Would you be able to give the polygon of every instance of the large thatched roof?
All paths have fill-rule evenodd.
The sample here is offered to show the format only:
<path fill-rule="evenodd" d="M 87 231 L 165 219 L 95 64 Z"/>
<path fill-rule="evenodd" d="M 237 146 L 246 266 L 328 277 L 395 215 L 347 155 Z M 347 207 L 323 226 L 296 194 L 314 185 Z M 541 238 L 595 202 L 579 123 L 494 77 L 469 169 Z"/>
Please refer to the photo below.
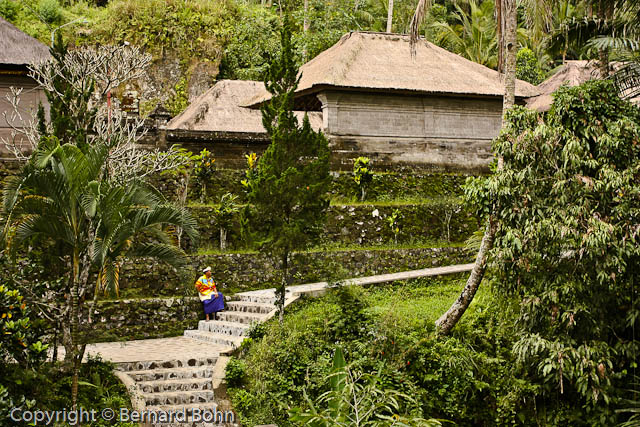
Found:
<path fill-rule="evenodd" d="M 168 123 L 167 129 L 174 130 L 255 133 L 266 133 L 262 124 L 262 116 L 259 110 L 240 107 L 246 101 L 257 96 L 264 96 L 268 94 L 262 82 L 233 80 L 222 80 L 217 83 L 205 93 L 199 97 L 184 111 Z M 322 128 L 322 115 L 318 112 L 309 112 L 310 125 L 316 130 Z M 301 122 L 305 113 L 297 111 L 296 116 Z"/>
<path fill-rule="evenodd" d="M 498 72 L 457 55 L 424 40 L 419 40 L 414 58 L 410 56 L 409 36 L 389 33 L 352 32 L 345 35 L 335 44 L 301 67 L 302 76 L 297 92 L 299 97 L 330 87 L 358 90 L 415 93 L 425 93 L 482 96 L 502 96 L 504 92 L 504 84 Z M 537 95 L 537 89 L 527 82 L 517 80 L 516 96 L 521 98 Z M 255 97 L 249 104 L 255 106 L 267 99 L 267 97 Z"/>
<path fill-rule="evenodd" d="M 26 65 L 48 59 L 50 55 L 48 47 L 36 39 L 26 34 L 4 19 L 0 16 L 0 64 L 15 65 Z"/>

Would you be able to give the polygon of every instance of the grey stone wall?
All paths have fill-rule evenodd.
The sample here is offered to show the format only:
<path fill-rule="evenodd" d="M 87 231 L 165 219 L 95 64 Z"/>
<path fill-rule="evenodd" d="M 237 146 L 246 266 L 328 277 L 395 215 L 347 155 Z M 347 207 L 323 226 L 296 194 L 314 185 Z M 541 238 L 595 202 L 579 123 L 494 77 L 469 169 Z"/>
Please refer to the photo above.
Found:
<path fill-rule="evenodd" d="M 121 269 L 120 278 L 120 296 L 126 298 L 136 297 L 187 296 L 197 296 L 194 285 L 204 266 L 211 266 L 213 276 L 222 291 L 228 294 L 249 290 L 270 288 L 280 282 L 278 266 L 274 265 L 273 261 L 260 253 L 247 253 L 203 255 L 190 257 L 190 264 L 179 270 L 150 259 L 125 262 Z M 472 257 L 461 248 L 418 248 L 414 249 L 354 250 L 323 252 L 303 252 L 292 255 L 291 266 L 295 284 L 300 284 L 395 272 L 468 262 Z"/>
<path fill-rule="evenodd" d="M 485 169 L 491 160 L 490 141 L 498 135 L 501 123 L 502 99 L 487 99 L 435 96 L 406 96 L 373 93 L 326 91 L 317 96 L 322 101 L 324 131 L 329 136 L 334 156 L 345 163 L 350 163 L 352 158 L 357 155 L 365 155 L 385 164 L 412 164 L 435 165 L 453 169 Z"/>
<path fill-rule="evenodd" d="M 49 105 L 43 90 L 38 88 L 36 82 L 25 75 L 0 75 L 0 139 L 12 140 L 12 128 L 5 118 L 5 114 L 13 126 L 20 128 L 27 124 L 35 115 L 41 102 L 48 114 Z M 21 88 L 23 89 L 20 95 L 20 110 L 21 117 L 16 116 L 12 117 L 13 111 L 7 100 L 7 95 L 11 95 L 11 91 L 10 87 Z M 0 158 L 11 157 L 6 151 L 5 145 L 0 143 Z M 24 144 L 27 141 L 18 134 L 17 140 Z M 24 145 L 28 149 L 30 149 L 28 145 Z"/>

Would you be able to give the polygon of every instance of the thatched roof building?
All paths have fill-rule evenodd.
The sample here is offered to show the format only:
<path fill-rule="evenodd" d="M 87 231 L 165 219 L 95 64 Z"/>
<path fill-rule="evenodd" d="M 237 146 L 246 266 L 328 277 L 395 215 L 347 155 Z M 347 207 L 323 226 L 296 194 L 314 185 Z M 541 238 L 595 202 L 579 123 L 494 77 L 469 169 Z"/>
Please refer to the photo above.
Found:
<path fill-rule="evenodd" d="M 597 65 L 594 61 L 580 60 L 569 60 L 552 76 L 537 86 L 540 95 L 532 97 L 527 100 L 527 106 L 532 109 L 539 111 L 548 111 L 553 101 L 552 94 L 559 88 L 564 85 L 573 86 L 577 86 L 591 80 L 600 78 L 600 71 Z"/>
<path fill-rule="evenodd" d="M 259 110 L 240 107 L 246 100 L 268 93 L 262 82 L 230 80 L 221 80 L 199 97 L 184 111 L 170 121 L 166 127 L 166 138 L 169 143 L 178 143 L 193 151 L 198 151 L 205 147 L 215 155 L 218 164 L 228 167 L 245 167 L 245 161 L 243 155 L 249 152 L 261 152 L 268 146 L 269 140 L 262 123 L 262 116 Z M 322 127 L 322 113 L 309 111 L 308 115 L 312 127 L 317 130 Z M 296 112 L 297 119 L 302 122 L 305 112 Z"/>
<path fill-rule="evenodd" d="M 5 118 L 5 113 L 11 120 L 11 125 L 19 128 L 24 126 L 24 122 L 30 119 L 41 102 L 47 110 L 48 104 L 44 92 L 40 89 L 35 81 L 28 76 L 28 65 L 49 59 L 50 55 L 48 47 L 37 40 L 21 31 L 13 25 L 0 17 L 0 139 L 11 139 L 16 137 L 18 143 L 24 142 L 19 137 L 13 134 L 13 129 Z M 12 108 L 7 99 L 7 95 L 11 93 L 10 87 L 22 88 L 20 99 L 20 117 L 12 117 Z M 0 143 L 0 157 L 4 157 L 4 145 Z"/>
<path fill-rule="evenodd" d="M 296 97 L 310 99 L 309 95 L 316 94 L 329 88 L 339 88 L 343 90 L 364 90 L 368 92 L 393 92 L 411 95 L 430 94 L 454 95 L 461 96 L 501 97 L 504 92 L 504 84 L 498 72 L 448 51 L 422 39 L 417 42 L 415 58 L 410 55 L 409 36 L 389 33 L 361 32 L 351 32 L 346 34 L 334 45 L 300 67 L 301 78 Z M 537 95 L 536 87 L 519 79 L 516 84 L 516 97 L 520 99 Z M 267 93 L 252 99 L 248 104 L 254 106 L 269 98 Z"/>
<path fill-rule="evenodd" d="M 19 67 L 26 67 L 26 65 L 48 59 L 50 55 L 48 47 L 43 44 L 34 38 L 21 31 L 16 27 L 1 17 L 0 18 L 0 63 L 4 69 L 7 65 Z"/>
<path fill-rule="evenodd" d="M 199 97 L 184 111 L 170 121 L 167 126 L 168 130 L 185 130 L 192 131 L 217 132 L 219 137 L 226 135 L 230 138 L 234 138 L 234 134 L 264 134 L 265 130 L 262 124 L 262 116 L 259 110 L 240 107 L 244 102 L 257 96 L 264 96 L 268 94 L 262 82 L 234 80 L 223 80 L 218 82 L 206 92 Z M 321 114 L 311 112 L 309 116 L 312 127 L 317 130 L 321 128 L 322 122 Z M 296 116 L 300 122 L 304 116 L 305 112 L 297 112 Z"/>
<path fill-rule="evenodd" d="M 504 84 L 499 73 L 447 51 L 423 40 L 419 41 L 415 57 L 410 56 L 409 36 L 385 33 L 353 32 L 345 35 L 334 45 L 301 67 L 301 79 L 295 96 L 295 109 L 308 112 L 313 127 L 321 129 L 329 138 L 334 168 L 353 168 L 353 158 L 363 155 L 370 157 L 380 167 L 408 164 L 461 169 L 485 169 L 491 160 L 490 142 L 500 131 Z M 200 142 L 209 149 L 219 149 L 229 155 L 232 138 L 238 153 L 253 150 L 256 141 L 268 142 L 262 128 L 259 106 L 271 97 L 260 82 L 222 81 L 201 97 L 183 113 L 168 124 L 167 141 L 188 144 Z M 516 81 L 516 98 L 519 103 L 538 93 L 535 87 L 523 81 Z"/>

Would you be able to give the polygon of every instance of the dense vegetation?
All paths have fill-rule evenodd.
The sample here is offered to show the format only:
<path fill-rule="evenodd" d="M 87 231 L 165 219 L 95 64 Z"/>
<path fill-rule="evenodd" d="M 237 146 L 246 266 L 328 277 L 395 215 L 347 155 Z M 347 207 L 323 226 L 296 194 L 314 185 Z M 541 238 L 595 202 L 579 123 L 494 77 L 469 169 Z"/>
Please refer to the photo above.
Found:
<path fill-rule="evenodd" d="M 139 45 L 159 59 L 168 56 L 177 56 L 183 64 L 184 77 L 188 79 L 192 64 L 199 61 L 221 64 L 218 78 L 231 78 L 261 80 L 270 59 L 276 57 L 279 51 L 279 36 L 274 24 L 280 21 L 282 4 L 271 1 L 258 3 L 233 0 L 153 0 L 69 1 L 47 0 L 0 0 L 0 14 L 28 33 L 49 44 L 51 31 L 75 20 L 79 20 L 58 30 L 77 44 L 131 43 Z M 615 20 L 618 30 L 633 16 L 620 8 L 615 16 L 601 13 L 585 1 L 561 1 L 547 6 L 539 4 L 521 5 L 518 35 L 519 46 L 529 49 L 519 56 L 518 77 L 535 83 L 564 59 L 596 59 L 605 41 L 586 43 L 592 37 L 612 34 L 612 26 L 596 23 Z M 297 65 L 302 64 L 333 44 L 347 31 L 385 31 L 388 3 L 383 0 L 366 0 L 355 2 L 340 0 L 329 2 L 310 0 L 306 13 L 301 0 L 286 3 L 293 16 L 293 34 Z M 494 0 L 459 2 L 445 0 L 434 3 L 420 30 L 431 41 L 472 60 L 494 68 L 498 65 Z M 395 0 L 393 7 L 393 32 L 407 33 L 416 2 L 409 0 Z M 611 60 L 628 51 L 628 43 L 617 43 L 618 48 L 611 51 Z M 628 40 L 633 40 L 633 36 L 627 33 Z"/>
<path fill-rule="evenodd" d="M 235 407 L 249 424 L 275 421 L 284 426 L 301 419 L 315 419 L 319 425 L 329 425 L 342 417 L 331 404 L 339 397 L 330 379 L 342 374 L 363 386 L 373 381 L 375 387 L 358 389 L 362 404 L 395 391 L 397 405 L 375 410 L 370 417 L 399 415 L 410 425 L 416 417 L 445 419 L 464 425 L 615 425 L 622 422 L 637 425 L 629 416 L 637 405 L 637 389 L 632 393 L 640 347 L 635 333 L 640 307 L 635 276 L 639 263 L 638 240 L 640 110 L 619 98 L 612 83 L 599 81 L 559 91 L 550 113 L 543 115 L 518 107 L 511 111 L 494 148 L 505 164 L 491 176 L 468 180 L 465 194 L 480 216 L 493 211 L 499 224 L 492 260 L 493 272 L 490 285 L 448 338 L 435 335 L 433 322 L 457 295 L 455 282 L 435 283 L 427 280 L 391 287 L 363 290 L 339 288 L 324 299 L 305 305 L 283 325 L 254 331 L 255 342 L 249 342 L 241 352 L 241 359 L 229 365 Z M 336 369 L 339 352 L 345 352 L 346 368 Z M 364 372 L 374 377 L 361 378 Z"/>

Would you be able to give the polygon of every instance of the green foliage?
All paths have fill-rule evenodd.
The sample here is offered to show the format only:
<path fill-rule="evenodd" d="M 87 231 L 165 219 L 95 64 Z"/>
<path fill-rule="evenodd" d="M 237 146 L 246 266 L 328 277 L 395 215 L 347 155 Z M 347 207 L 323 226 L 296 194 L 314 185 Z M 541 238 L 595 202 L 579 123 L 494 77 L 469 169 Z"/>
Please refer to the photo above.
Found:
<path fill-rule="evenodd" d="M 110 42 L 116 44 L 120 44 L 126 41 L 143 47 L 155 56 L 163 57 L 167 51 L 176 51 L 180 58 L 190 62 L 194 58 L 201 58 L 205 61 L 214 60 L 218 55 L 219 44 L 218 39 L 223 36 L 225 26 L 233 7 L 228 1 L 213 2 L 202 0 L 140 0 L 136 1 L 120 0 L 111 0 L 104 10 L 100 26 L 94 25 L 88 41 Z"/>
<path fill-rule="evenodd" d="M 184 111 L 189 104 L 188 99 L 188 80 L 187 76 L 185 76 L 179 80 L 174 89 L 174 93 L 167 101 L 165 105 L 167 109 L 174 117 Z"/>
<path fill-rule="evenodd" d="M 240 206 L 237 202 L 238 197 L 230 193 L 226 193 L 221 197 L 219 205 L 214 209 L 214 213 L 217 225 L 224 228 L 229 228 L 232 224 L 233 219 L 235 214 L 240 211 Z"/>
<path fill-rule="evenodd" d="M 58 0 L 40 0 L 38 9 L 39 13 L 43 20 L 49 24 L 53 24 L 58 22 L 61 18 L 61 8 Z"/>
<path fill-rule="evenodd" d="M 229 387 L 235 387 L 239 386 L 242 382 L 246 374 L 247 365 L 245 361 L 241 360 L 231 357 L 229 360 L 225 370 L 225 381 Z"/>
<path fill-rule="evenodd" d="M 193 174 L 200 187 L 200 201 L 204 203 L 207 196 L 207 183 L 215 172 L 215 159 L 212 153 L 205 148 L 200 153 L 200 154 L 193 157 L 194 167 Z"/>
<path fill-rule="evenodd" d="M 354 160 L 353 177 L 354 181 L 358 187 L 360 191 L 360 200 L 363 202 L 366 196 L 366 192 L 370 184 L 373 180 L 374 175 L 372 170 L 370 167 L 370 159 L 366 157 L 359 157 Z"/>
<path fill-rule="evenodd" d="M 353 413 L 346 407 L 353 404 L 353 392 L 361 401 L 364 412 L 381 402 L 399 407 L 388 412 L 398 415 L 397 420 L 412 426 L 410 420 L 430 417 L 450 420 L 461 425 L 536 425 L 535 398 L 538 386 L 519 378 L 511 351 L 513 343 L 511 309 L 481 290 L 453 337 L 441 340 L 432 338 L 433 323 L 459 294 L 459 289 L 466 277 L 460 275 L 438 279 L 428 278 L 390 285 L 375 285 L 368 289 L 348 287 L 334 289 L 324 297 L 294 305 L 283 326 L 271 321 L 262 340 L 251 345 L 245 355 L 248 369 L 242 386 L 230 390 L 234 407 L 245 425 L 276 423 L 281 426 L 301 425 L 304 421 L 334 422 Z M 350 363 L 339 369 L 336 341 L 345 352 L 344 359 Z M 383 425 L 391 420 L 375 418 L 388 410 L 378 408 L 370 420 Z M 286 410 L 295 407 L 291 416 L 304 418 L 290 418 Z"/>
<path fill-rule="evenodd" d="M 338 346 L 335 352 L 332 368 L 332 373 L 326 378 L 331 384 L 331 389 L 321 395 L 313 402 L 305 395 L 309 409 L 304 411 L 300 408 L 295 408 L 290 411 L 291 421 L 317 427 L 343 425 L 374 426 L 419 426 L 428 427 L 442 425 L 438 420 L 426 420 L 419 416 L 407 415 L 398 415 L 402 410 L 400 402 L 404 400 L 406 402 L 415 403 L 414 398 L 391 389 L 383 389 L 384 378 L 377 372 L 369 373 L 353 371 L 347 367 L 341 350 Z"/>
<path fill-rule="evenodd" d="M 269 147 L 259 159 L 255 173 L 247 177 L 248 199 L 255 208 L 256 228 L 262 232 L 264 237 L 260 248 L 282 264 L 283 279 L 278 300 L 281 308 L 284 302 L 284 287 L 290 278 L 287 269 L 289 254 L 293 251 L 305 248 L 319 234 L 328 204 L 327 193 L 329 182 L 329 150 L 327 140 L 322 133 L 313 131 L 306 115 L 300 128 L 293 111 L 293 96 L 298 83 L 297 72 L 294 62 L 290 19 L 287 15 L 281 31 L 281 55 L 270 64 L 264 85 L 273 97 L 262 108 L 263 124 L 271 140 Z"/>
<path fill-rule="evenodd" d="M 44 333 L 41 322 L 33 318 L 34 314 L 18 290 L 0 283 L 0 338 L 0 363 L 7 364 L 16 361 L 24 366 L 37 365 L 46 355 L 47 345 L 42 344 L 41 337 Z"/>
<path fill-rule="evenodd" d="M 15 364 L 8 366 L 0 364 L 0 376 L 5 387 L 0 384 L 0 416 L 14 407 L 20 407 L 24 409 L 56 411 L 69 410 L 71 403 L 69 398 L 71 383 L 64 370 L 59 365 L 43 363 L 34 371 Z M 126 388 L 113 373 L 114 365 L 96 358 L 90 357 L 80 368 L 78 405 L 87 410 L 95 409 L 98 415 L 104 408 L 111 408 L 117 413 L 122 407 L 131 410 L 131 405 Z M 83 423 L 83 425 L 94 427 L 134 427 L 134 423 L 119 423 L 103 420 L 99 419 L 94 423 Z M 11 396 L 27 396 L 21 400 Z M 2 389 L 6 390 L 4 398 Z"/>
<path fill-rule="evenodd" d="M 238 9 L 238 17 L 233 20 L 232 27 L 228 30 L 227 41 L 224 48 L 224 53 L 220 65 L 219 79 L 263 80 L 270 59 L 276 57 L 280 46 L 276 29 L 277 17 L 273 10 L 255 5 L 240 5 Z"/>
<path fill-rule="evenodd" d="M 538 60 L 534 52 L 531 49 L 523 48 L 518 51 L 516 58 L 516 78 L 526 81 L 534 85 L 541 83 L 544 79 L 545 75 L 538 65 Z"/>
<path fill-rule="evenodd" d="M 470 60 L 486 66 L 495 68 L 497 64 L 497 44 L 495 35 L 496 27 L 494 16 L 494 2 L 489 0 L 478 2 L 470 0 L 467 8 L 460 4 L 455 3 L 455 11 L 453 15 L 453 22 L 439 21 L 430 25 L 430 31 L 434 32 L 436 43 Z"/>
<path fill-rule="evenodd" d="M 553 402 L 561 392 L 564 402 L 575 408 L 584 406 L 589 423 L 611 425 L 616 421 L 611 404 L 622 393 L 621 386 L 628 384 L 640 346 L 634 334 L 640 315 L 640 303 L 635 293 L 640 253 L 636 229 L 640 213 L 640 190 L 637 184 L 640 179 L 640 111 L 628 102 L 620 100 L 612 83 L 607 81 L 594 81 L 574 88 L 562 88 L 557 92 L 550 112 L 545 116 L 518 107 L 509 114 L 507 127 L 494 144 L 496 155 L 504 158 L 504 168 L 490 178 L 473 181 L 467 190 L 468 198 L 476 203 L 482 214 L 494 207 L 500 222 L 494 252 L 498 277 L 497 288 L 501 293 L 519 300 L 518 336 L 513 351 L 531 379 L 542 387 L 541 397 Z"/>
<path fill-rule="evenodd" d="M 7 21 L 12 21 L 16 19 L 19 9 L 19 5 L 15 2 L 11 0 L 0 0 L 0 16 L 4 17 Z"/>
<path fill-rule="evenodd" d="M 385 219 L 394 236 L 394 243 L 397 244 L 397 237 L 400 232 L 401 228 L 402 216 L 402 212 L 398 209 L 394 209 L 392 214 Z"/>

